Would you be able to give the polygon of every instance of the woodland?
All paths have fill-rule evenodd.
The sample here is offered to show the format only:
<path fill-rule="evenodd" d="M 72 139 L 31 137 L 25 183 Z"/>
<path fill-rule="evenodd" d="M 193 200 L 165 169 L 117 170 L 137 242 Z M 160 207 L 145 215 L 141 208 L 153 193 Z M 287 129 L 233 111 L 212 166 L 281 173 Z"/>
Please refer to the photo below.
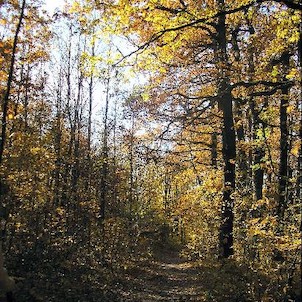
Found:
<path fill-rule="evenodd" d="M 0 0 L 0 94 L 1 98 L 0 175 L 0 301 L 14 302 L 76 302 L 213 301 L 222 302 L 267 301 L 286 302 L 301 301 L 301 195 L 302 185 L 301 18 L 302 4 L 297 0 L 67 0 L 63 7 L 50 11 L 43 0 Z"/>

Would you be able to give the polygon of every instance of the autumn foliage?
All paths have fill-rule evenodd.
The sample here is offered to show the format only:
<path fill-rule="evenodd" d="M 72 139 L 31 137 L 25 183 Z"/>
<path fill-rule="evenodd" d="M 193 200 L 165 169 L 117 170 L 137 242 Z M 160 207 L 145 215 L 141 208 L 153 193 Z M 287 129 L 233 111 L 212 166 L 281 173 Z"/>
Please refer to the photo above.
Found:
<path fill-rule="evenodd" d="M 204 281 L 200 301 L 300 301 L 302 153 L 301 76 L 301 4 L 295 0 L 277 1 L 208 0 L 204 1 L 137 0 L 95 1 L 84 0 L 66 1 L 65 6 L 53 12 L 47 12 L 40 1 L 26 1 L 0 0 L 0 89 L 1 95 L 0 196 L 1 243 L 7 270 L 17 283 L 13 293 L 17 301 L 120 301 L 124 274 L 170 248 L 198 266 L 214 283 Z M 0 275 L 0 291 L 11 292 L 4 284 Z"/>

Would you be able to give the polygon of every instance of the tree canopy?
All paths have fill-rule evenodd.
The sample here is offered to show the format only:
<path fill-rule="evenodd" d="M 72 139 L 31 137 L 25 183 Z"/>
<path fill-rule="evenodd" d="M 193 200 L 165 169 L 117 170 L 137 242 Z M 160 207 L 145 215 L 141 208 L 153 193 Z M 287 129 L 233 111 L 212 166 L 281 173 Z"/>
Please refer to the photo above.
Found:
<path fill-rule="evenodd" d="M 49 12 L 43 1 L 25 0 L 0 0 L 0 81 L 1 103 L 0 170 L 0 213 L 1 225 L 0 260 L 0 289 L 7 301 L 127 301 L 213 301 L 300 301 L 302 153 L 301 54 L 301 2 L 294 0 L 206 0 L 200 1 L 142 0 L 66 0 L 63 8 Z M 186 281 L 179 285 L 177 281 L 183 268 Z M 142 281 L 142 290 L 136 284 Z M 239 284 L 235 289 L 233 279 Z"/>

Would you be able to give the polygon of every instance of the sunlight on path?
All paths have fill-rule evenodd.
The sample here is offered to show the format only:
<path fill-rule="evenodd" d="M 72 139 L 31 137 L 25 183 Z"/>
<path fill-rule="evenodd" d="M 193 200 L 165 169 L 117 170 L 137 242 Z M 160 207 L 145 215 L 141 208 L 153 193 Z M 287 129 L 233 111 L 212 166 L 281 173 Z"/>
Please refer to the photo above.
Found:
<path fill-rule="evenodd" d="M 127 276 L 127 289 L 123 294 L 122 301 L 133 302 L 170 301 L 206 301 L 200 297 L 204 297 L 204 292 L 200 285 L 198 270 L 195 263 L 187 262 L 179 257 L 171 256 L 162 261 L 153 261 L 149 263 L 141 265 L 132 271 Z"/>

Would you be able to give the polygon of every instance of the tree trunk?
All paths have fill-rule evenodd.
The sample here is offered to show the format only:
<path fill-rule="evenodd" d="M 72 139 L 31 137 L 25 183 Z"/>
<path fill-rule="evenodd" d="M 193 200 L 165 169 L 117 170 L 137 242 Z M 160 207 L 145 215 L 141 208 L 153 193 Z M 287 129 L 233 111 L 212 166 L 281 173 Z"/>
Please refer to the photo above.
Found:
<path fill-rule="evenodd" d="M 70 139 L 67 153 L 64 160 L 64 171 L 62 177 L 62 184 L 63 182 L 62 188 L 61 205 L 66 206 L 68 205 L 68 199 L 70 188 L 68 181 L 70 172 L 70 165 L 72 151 L 73 139 L 73 132 L 74 127 L 72 123 L 72 119 L 70 107 L 71 105 L 71 69 L 72 61 L 71 63 L 72 57 L 71 51 L 72 43 L 72 38 L 73 34 L 72 30 L 72 24 L 69 27 L 69 37 L 67 55 L 67 60 L 66 83 L 67 89 L 65 98 L 66 98 L 66 114 L 69 121 L 71 130 L 70 131 Z"/>
<path fill-rule="evenodd" d="M 302 144 L 300 141 L 300 146 L 298 155 L 297 170 L 298 174 L 297 181 L 297 185 L 296 194 L 298 202 L 300 199 L 301 201 L 302 195 L 301 197 L 302 189 Z M 301 138 L 302 136 L 302 111 L 301 109 L 300 118 L 300 127 L 299 132 Z"/>
<path fill-rule="evenodd" d="M 243 110 L 240 107 L 246 104 L 242 104 L 238 101 L 235 101 L 235 105 L 234 110 L 235 120 L 239 125 L 237 128 L 237 134 L 238 142 L 240 147 L 238 149 L 238 166 L 239 170 L 238 177 L 238 186 L 244 195 L 247 195 L 249 192 L 249 182 L 248 173 L 249 169 L 248 162 L 248 157 L 245 150 L 244 149 L 244 145 L 246 140 L 246 136 L 245 131 L 243 124 L 244 116 Z"/>
<path fill-rule="evenodd" d="M 254 169 L 253 178 L 255 194 L 255 199 L 257 200 L 262 199 L 263 195 L 264 173 L 264 171 L 261 165 L 263 159 L 265 155 L 265 150 L 262 142 L 258 142 L 258 144 L 253 151 L 253 163 Z M 249 106 L 251 111 L 252 119 L 252 137 L 255 142 L 258 138 L 257 135 L 257 131 L 262 127 L 262 130 L 264 133 L 265 129 L 261 125 L 259 119 L 259 113 L 257 109 L 256 108 L 255 101 L 251 98 L 249 101 Z M 265 135 L 265 133 L 262 134 Z"/>
<path fill-rule="evenodd" d="M 109 109 L 110 87 L 110 73 L 109 66 L 107 72 L 107 77 L 105 81 L 106 89 L 105 111 L 104 116 L 104 128 L 103 137 L 102 158 L 102 162 L 101 174 L 100 183 L 100 211 L 99 215 L 101 220 L 105 219 L 106 202 L 108 183 L 107 185 L 108 165 L 108 113 Z"/>
<path fill-rule="evenodd" d="M 279 201 L 277 209 L 277 214 L 280 219 L 283 219 L 284 213 L 286 209 L 287 205 L 288 173 L 288 132 L 289 134 L 288 125 L 288 118 L 287 114 L 288 102 L 289 87 L 286 86 L 281 89 L 282 97 L 280 103 L 280 109 L 279 113 L 280 119 L 280 145 L 279 168 L 279 190 L 278 188 L 279 194 Z M 283 64 L 284 73 L 286 76 L 288 69 L 290 56 L 287 53 L 284 57 Z"/>
<path fill-rule="evenodd" d="M 7 115 L 9 102 L 10 94 L 13 78 L 15 63 L 19 33 L 21 28 L 25 10 L 26 0 L 23 0 L 14 38 L 10 66 L 7 83 L 5 94 L 3 99 L 2 116 L 2 125 L 1 129 L 2 129 L 0 141 L 0 166 L 2 165 L 3 159 L 3 155 L 6 137 Z M 14 286 L 14 281 L 9 277 L 4 268 L 4 264 L 2 248 L 2 240 L 0 243 L 0 290 L 7 292 L 7 299 L 12 301 L 12 294 L 11 292 Z M 1 201 L 2 189 L 2 182 L 0 178 L 0 199 Z"/>
<path fill-rule="evenodd" d="M 263 195 L 264 174 L 264 170 L 261 164 L 263 159 L 265 155 L 265 150 L 261 141 L 260 141 L 253 151 L 252 154 L 252 163 L 254 167 L 253 175 L 253 179 L 255 195 L 256 200 L 262 199 Z M 251 97 L 249 99 L 249 108 L 251 112 L 251 120 L 252 124 L 251 128 L 252 134 L 252 138 L 254 142 L 258 139 L 257 135 L 257 131 L 262 127 L 262 131 L 264 132 L 263 126 L 261 126 L 259 116 L 259 111 L 256 104 L 255 100 Z M 254 60 L 255 49 L 253 45 L 251 45 L 248 50 L 248 64 L 249 80 L 253 81 L 255 71 L 255 67 Z M 249 32 L 251 36 L 255 34 L 255 30 L 251 23 L 248 17 L 246 20 L 248 24 Z"/>
<path fill-rule="evenodd" d="M 214 131 L 211 135 L 211 164 L 214 169 L 218 168 L 217 167 L 217 144 L 218 146 L 217 133 L 215 132 Z"/>
<path fill-rule="evenodd" d="M 233 212 L 234 202 L 232 195 L 235 189 L 235 169 L 236 147 L 235 133 L 233 115 L 233 102 L 228 75 L 227 74 L 228 65 L 227 48 L 226 32 L 225 15 L 221 15 L 218 19 L 217 30 L 217 35 L 218 57 L 220 68 L 219 75 L 220 77 L 218 85 L 219 107 L 223 114 L 222 144 L 223 146 L 222 150 L 224 163 L 224 185 L 223 198 L 221 210 L 221 216 L 222 220 L 221 224 L 219 240 L 220 250 L 220 257 L 227 258 L 233 254 L 233 226 L 234 216 Z M 224 10 L 224 0 L 218 0 L 218 3 L 221 10 Z"/>
<path fill-rule="evenodd" d="M 133 197 L 134 193 L 134 150 L 134 123 L 135 119 L 134 117 L 134 113 L 132 113 L 131 119 L 131 130 L 130 134 L 129 151 L 129 160 L 130 170 L 129 189 L 129 212 L 131 216 L 132 212 L 132 211 L 134 199 Z"/>
<path fill-rule="evenodd" d="M 88 174 L 86 186 L 87 191 L 88 190 L 90 196 L 91 175 L 92 171 L 91 153 L 92 129 L 92 115 L 93 97 L 93 93 L 94 77 L 93 70 L 92 68 L 89 80 L 89 85 L 88 89 L 89 93 L 89 99 L 88 118 L 88 122 L 87 143 L 87 156 Z M 95 55 L 95 42 L 93 42 L 91 49 L 91 56 L 94 57 Z"/>
<path fill-rule="evenodd" d="M 3 100 L 3 108 L 2 113 L 3 111 L 2 120 L 2 129 L 0 141 L 0 165 L 2 164 L 3 154 L 6 137 L 7 116 L 9 101 L 10 93 L 13 80 L 14 69 L 15 65 L 16 54 L 18 41 L 18 37 L 21 27 L 24 16 L 25 7 L 26 3 L 26 0 L 23 0 L 19 18 L 14 38 L 10 65 L 9 72 L 6 89 L 5 94 Z"/>
<path fill-rule="evenodd" d="M 60 69 L 59 77 L 59 81 L 57 89 L 56 98 L 56 120 L 54 126 L 55 127 L 54 132 L 54 146 L 56 157 L 55 161 L 54 178 L 54 193 L 53 202 L 55 207 L 58 207 L 60 202 L 60 184 L 61 164 L 62 160 L 61 155 L 61 150 L 62 128 L 61 122 L 62 116 L 62 82 L 61 80 L 62 74 Z"/>

